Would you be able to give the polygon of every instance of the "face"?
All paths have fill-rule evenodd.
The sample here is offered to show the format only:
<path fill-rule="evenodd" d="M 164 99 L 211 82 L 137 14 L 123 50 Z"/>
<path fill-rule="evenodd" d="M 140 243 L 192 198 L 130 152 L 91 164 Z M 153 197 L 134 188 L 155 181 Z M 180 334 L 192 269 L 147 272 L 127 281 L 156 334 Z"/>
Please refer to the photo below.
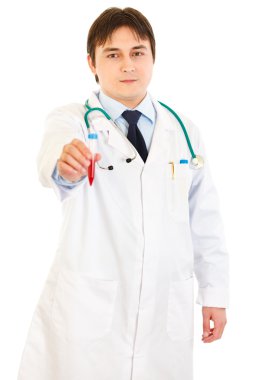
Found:
<path fill-rule="evenodd" d="M 136 107 L 146 95 L 148 85 L 152 77 L 153 63 L 153 58 L 149 40 L 138 39 L 128 27 L 123 26 L 116 30 L 112 35 L 110 40 L 107 40 L 103 46 L 97 46 L 95 52 L 95 61 L 94 63 L 88 55 L 88 62 L 93 74 L 98 76 L 101 89 L 107 95 L 120 102 L 130 108 Z"/>

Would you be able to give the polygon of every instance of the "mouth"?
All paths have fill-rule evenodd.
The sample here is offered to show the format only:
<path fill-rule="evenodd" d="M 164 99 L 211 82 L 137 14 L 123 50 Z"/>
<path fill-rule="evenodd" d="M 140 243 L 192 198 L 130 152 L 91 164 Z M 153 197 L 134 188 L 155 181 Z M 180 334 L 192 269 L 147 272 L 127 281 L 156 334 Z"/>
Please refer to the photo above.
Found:
<path fill-rule="evenodd" d="M 122 83 L 129 84 L 133 83 L 137 81 L 137 79 L 128 79 L 124 80 L 119 81 Z"/>

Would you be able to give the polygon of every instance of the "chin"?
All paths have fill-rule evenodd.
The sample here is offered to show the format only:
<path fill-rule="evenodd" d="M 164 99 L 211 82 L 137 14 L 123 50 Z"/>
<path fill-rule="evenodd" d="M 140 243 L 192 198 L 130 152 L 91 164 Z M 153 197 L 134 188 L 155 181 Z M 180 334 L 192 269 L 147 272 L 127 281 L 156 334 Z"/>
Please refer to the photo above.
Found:
<path fill-rule="evenodd" d="M 129 91 L 127 91 L 119 93 L 119 94 L 122 98 L 133 99 L 140 98 L 142 95 L 142 91 L 140 94 L 139 90 L 137 93 L 137 91 L 133 91 L 132 89 L 132 92 L 129 88 Z"/>

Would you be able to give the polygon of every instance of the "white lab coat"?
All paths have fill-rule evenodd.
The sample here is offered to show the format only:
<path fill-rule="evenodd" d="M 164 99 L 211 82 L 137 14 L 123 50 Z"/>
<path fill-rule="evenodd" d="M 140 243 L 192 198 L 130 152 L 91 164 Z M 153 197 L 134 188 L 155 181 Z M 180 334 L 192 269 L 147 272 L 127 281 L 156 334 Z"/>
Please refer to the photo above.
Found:
<path fill-rule="evenodd" d="M 45 135 L 38 158 L 39 177 L 43 185 L 53 188 L 63 207 L 63 221 L 58 249 L 47 279 L 33 316 L 21 362 L 17 380 L 191 380 L 193 375 L 192 361 L 193 347 L 194 273 L 199 285 L 196 302 L 205 306 L 228 307 L 228 260 L 216 191 L 211 178 L 207 160 L 198 130 L 187 118 L 181 115 L 189 134 L 195 152 L 204 156 L 205 164 L 203 169 L 193 170 L 186 164 L 178 164 L 181 157 L 190 160 L 190 153 L 180 125 L 174 116 L 153 99 L 158 115 L 150 151 L 145 165 L 137 152 L 137 158 L 129 163 L 125 161 L 127 157 L 133 157 L 135 149 L 119 129 L 98 112 L 91 115 L 92 122 L 99 134 L 99 151 L 102 156 L 100 164 L 104 166 L 113 165 L 115 170 L 103 170 L 96 166 L 94 185 L 90 186 L 87 179 L 73 189 L 67 190 L 55 184 L 51 175 L 64 145 L 74 138 L 83 140 L 87 133 L 84 121 L 84 108 L 82 104 L 73 103 L 54 109 L 47 117 Z M 94 92 L 89 99 L 90 106 L 101 106 Z M 173 180 L 170 161 L 175 161 L 175 175 Z"/>

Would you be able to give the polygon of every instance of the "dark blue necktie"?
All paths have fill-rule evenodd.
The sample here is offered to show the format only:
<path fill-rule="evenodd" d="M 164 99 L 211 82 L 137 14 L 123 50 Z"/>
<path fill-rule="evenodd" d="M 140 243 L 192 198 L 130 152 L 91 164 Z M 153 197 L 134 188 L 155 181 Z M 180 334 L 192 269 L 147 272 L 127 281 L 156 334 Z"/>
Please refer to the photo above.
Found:
<path fill-rule="evenodd" d="M 145 142 L 145 141 L 137 125 L 139 119 L 142 113 L 137 110 L 131 111 L 132 110 L 127 110 L 122 113 L 122 117 L 127 121 L 129 125 L 127 137 L 128 139 L 136 149 L 142 158 L 144 162 L 146 161 L 148 154 L 147 148 Z"/>

